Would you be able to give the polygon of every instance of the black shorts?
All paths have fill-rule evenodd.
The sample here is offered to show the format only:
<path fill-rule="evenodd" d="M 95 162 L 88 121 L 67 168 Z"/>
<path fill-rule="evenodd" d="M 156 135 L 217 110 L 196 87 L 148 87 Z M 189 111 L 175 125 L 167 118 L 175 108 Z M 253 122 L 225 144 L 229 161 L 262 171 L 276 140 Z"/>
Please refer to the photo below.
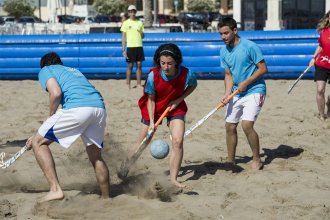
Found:
<path fill-rule="evenodd" d="M 131 48 L 127 48 L 126 54 L 127 52 L 127 57 L 126 61 L 129 62 L 131 62 L 144 61 L 145 59 L 143 47 L 133 47 Z"/>
<path fill-rule="evenodd" d="M 169 126 L 170 121 L 175 119 L 179 119 L 185 121 L 185 115 L 177 115 L 175 116 L 167 117 L 167 126 Z M 150 125 L 150 120 L 144 120 L 142 117 L 141 121 L 142 123 L 148 126 Z"/>
<path fill-rule="evenodd" d="M 314 81 L 323 81 L 327 82 L 327 80 L 329 85 L 330 83 L 330 69 L 328 69 L 315 65 L 315 72 Z"/>

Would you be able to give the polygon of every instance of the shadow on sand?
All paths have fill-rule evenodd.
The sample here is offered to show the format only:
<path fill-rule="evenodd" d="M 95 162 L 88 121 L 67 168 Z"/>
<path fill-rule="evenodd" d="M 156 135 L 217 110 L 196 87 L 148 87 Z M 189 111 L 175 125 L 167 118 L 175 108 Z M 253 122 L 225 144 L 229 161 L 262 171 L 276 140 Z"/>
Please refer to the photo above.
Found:
<path fill-rule="evenodd" d="M 292 157 L 296 157 L 300 155 L 304 150 L 301 148 L 294 148 L 290 146 L 281 144 L 276 148 L 275 149 L 263 148 L 261 149 L 265 152 L 260 154 L 261 158 L 263 158 L 263 165 L 265 166 L 270 164 L 273 160 L 277 158 L 288 159 Z M 247 163 L 251 161 L 252 159 L 252 157 L 245 156 L 243 157 L 237 157 L 239 158 L 235 160 L 237 164 L 242 163 Z"/>

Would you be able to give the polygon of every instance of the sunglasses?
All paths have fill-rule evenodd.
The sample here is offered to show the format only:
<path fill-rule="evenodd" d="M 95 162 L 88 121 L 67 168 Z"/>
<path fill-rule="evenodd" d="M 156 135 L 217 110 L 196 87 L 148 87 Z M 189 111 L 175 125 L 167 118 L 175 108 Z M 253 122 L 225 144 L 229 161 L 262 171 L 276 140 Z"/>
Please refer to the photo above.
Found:
<path fill-rule="evenodd" d="M 134 10 L 129 10 L 128 13 L 136 13 L 136 11 Z"/>

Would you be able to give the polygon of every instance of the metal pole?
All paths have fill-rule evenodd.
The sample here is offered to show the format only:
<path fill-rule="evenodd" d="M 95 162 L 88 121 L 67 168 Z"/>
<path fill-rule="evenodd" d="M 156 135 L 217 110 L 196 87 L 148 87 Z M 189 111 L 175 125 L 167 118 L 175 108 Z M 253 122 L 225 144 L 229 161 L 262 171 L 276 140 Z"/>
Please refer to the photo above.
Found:
<path fill-rule="evenodd" d="M 157 23 L 157 18 L 158 16 L 157 15 L 158 13 L 157 0 L 153 0 L 154 12 L 154 20 L 153 18 L 154 27 Z"/>
<path fill-rule="evenodd" d="M 65 0 L 64 3 L 64 8 L 65 16 L 65 18 L 67 13 L 66 12 L 67 3 L 67 0 Z"/>
<path fill-rule="evenodd" d="M 39 0 L 39 19 L 42 20 L 41 17 L 41 0 Z"/>

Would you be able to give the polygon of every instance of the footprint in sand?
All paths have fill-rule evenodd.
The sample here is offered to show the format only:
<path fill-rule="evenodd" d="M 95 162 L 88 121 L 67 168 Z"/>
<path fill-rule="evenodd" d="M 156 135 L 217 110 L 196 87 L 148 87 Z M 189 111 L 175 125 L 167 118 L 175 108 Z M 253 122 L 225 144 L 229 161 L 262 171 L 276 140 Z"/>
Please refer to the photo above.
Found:
<path fill-rule="evenodd" d="M 0 219 L 10 218 L 14 218 L 18 216 L 17 215 L 18 206 L 15 204 L 10 203 L 8 200 L 4 199 L 5 200 L 0 200 Z"/>

